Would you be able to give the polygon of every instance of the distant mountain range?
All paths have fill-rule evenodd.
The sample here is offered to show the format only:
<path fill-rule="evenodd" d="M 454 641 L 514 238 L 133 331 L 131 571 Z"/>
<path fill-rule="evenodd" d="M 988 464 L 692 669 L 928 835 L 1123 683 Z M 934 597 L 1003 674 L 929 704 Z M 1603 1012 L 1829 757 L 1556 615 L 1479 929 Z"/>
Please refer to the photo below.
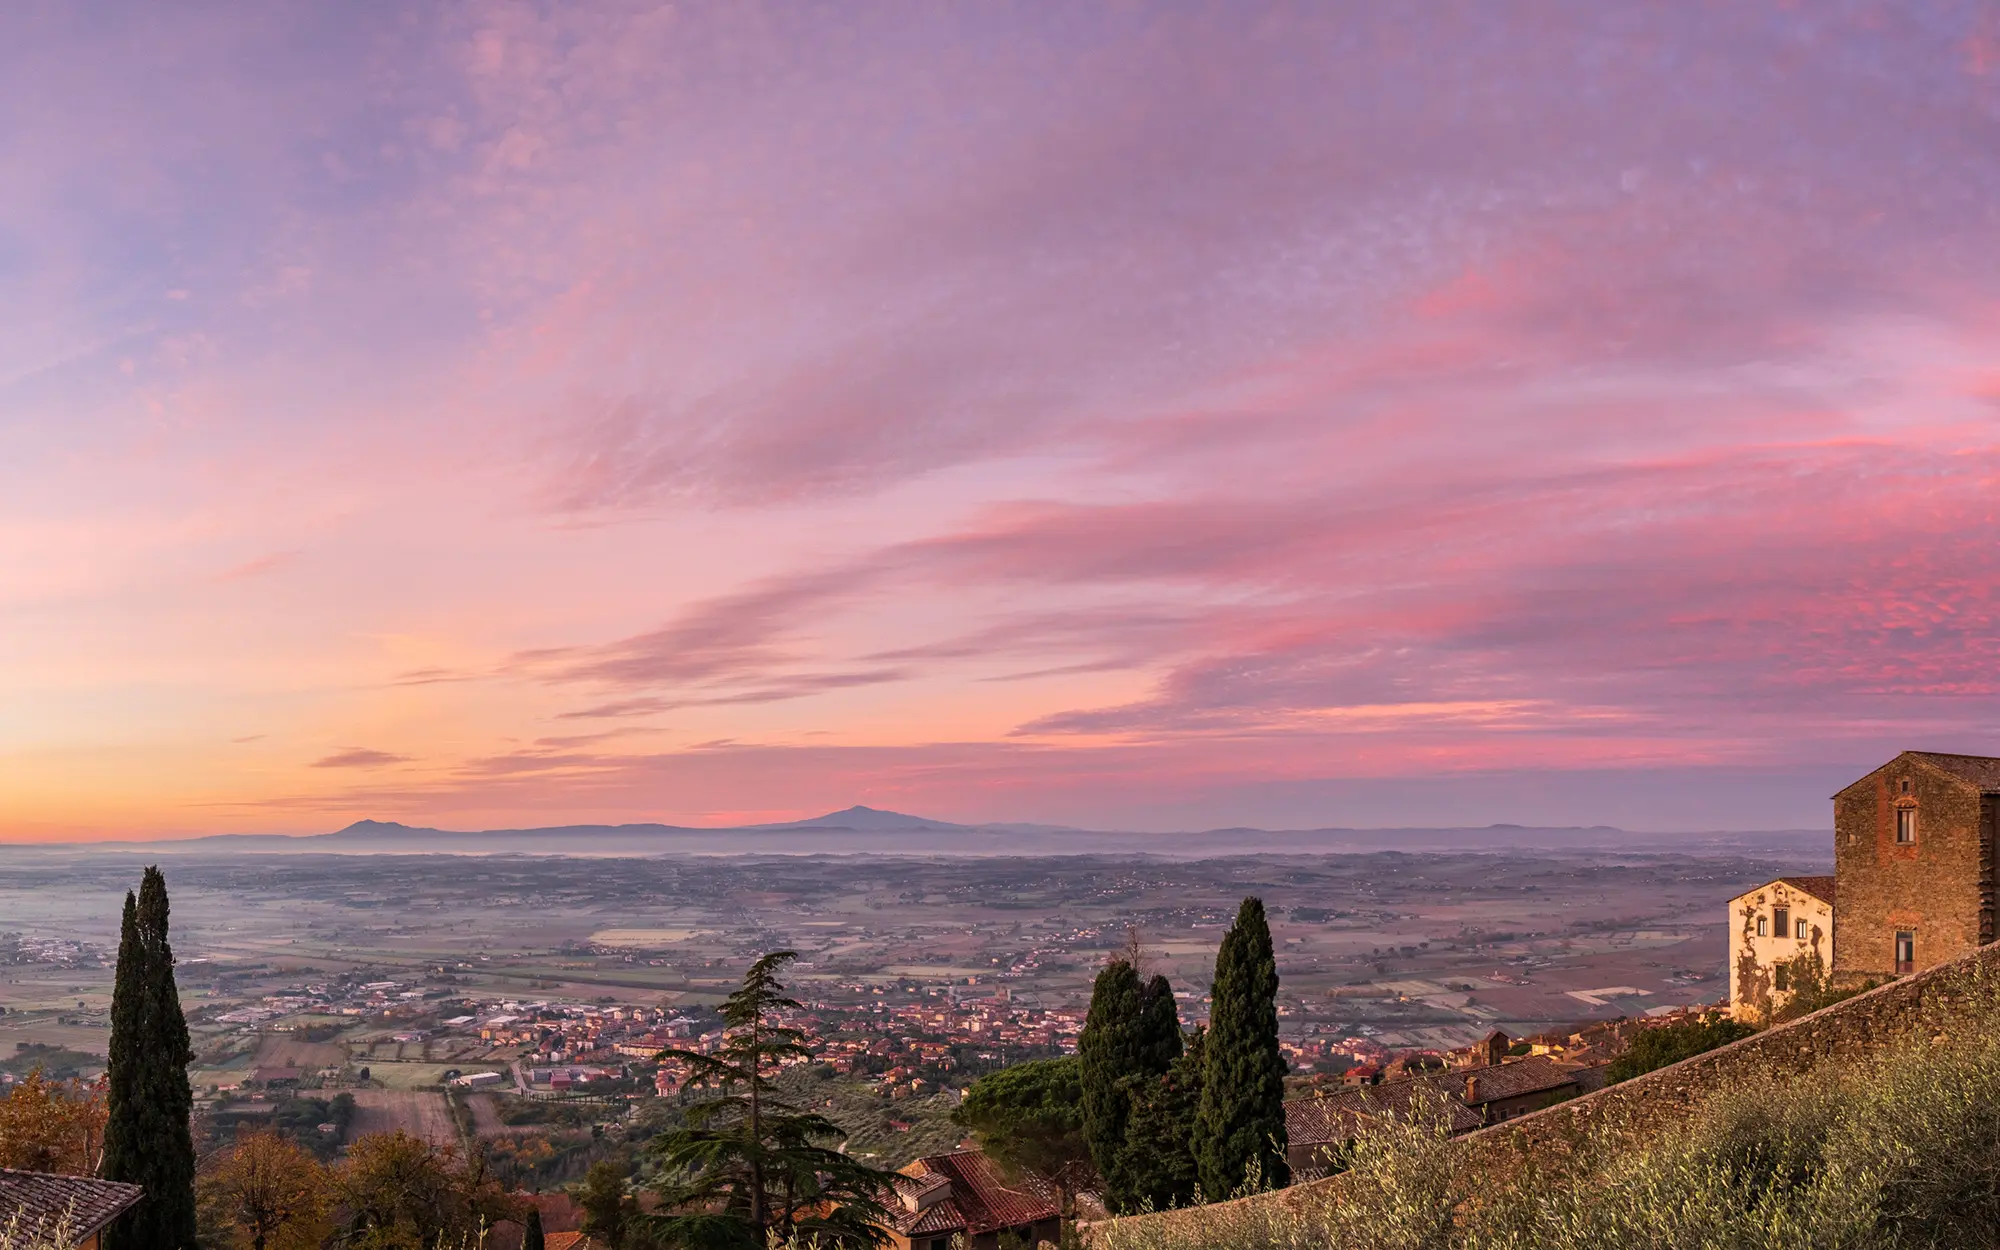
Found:
<path fill-rule="evenodd" d="M 1648 852 L 1691 851 L 1783 856 L 1811 861 L 1831 860 L 1831 834 L 1823 830 L 1635 833 L 1608 826 L 1544 827 L 1498 824 L 1475 828 L 1435 828 L 1267 830 L 1244 827 L 1173 833 L 1093 830 L 1023 823 L 963 824 L 856 805 L 824 816 L 795 821 L 717 828 L 646 823 L 609 825 L 591 824 L 460 832 L 364 818 L 331 833 L 312 835 L 224 834 L 166 841 L 75 844 L 61 849 L 224 854 L 484 853 L 628 856 L 654 854 L 930 854 L 960 856 L 1097 854 L 1153 854 L 1176 857 L 1410 851 L 1434 852 L 1545 849 Z"/>

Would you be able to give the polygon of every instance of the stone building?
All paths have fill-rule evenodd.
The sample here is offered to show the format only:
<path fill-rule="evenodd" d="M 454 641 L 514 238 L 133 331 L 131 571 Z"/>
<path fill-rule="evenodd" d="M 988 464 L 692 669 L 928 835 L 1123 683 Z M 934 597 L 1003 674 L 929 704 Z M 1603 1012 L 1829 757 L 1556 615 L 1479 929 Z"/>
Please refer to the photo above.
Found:
<path fill-rule="evenodd" d="M 1834 967 L 1835 876 L 1789 876 L 1770 881 L 1730 900 L 1731 918 L 1729 964 L 1731 1014 L 1748 1023 L 1761 1023 L 1796 991 L 1804 980 L 1824 978 Z"/>
<path fill-rule="evenodd" d="M 1906 975 L 1954 958 L 1995 940 L 1996 809 L 2000 809 L 2000 758 L 1907 751 L 1835 794 L 1835 859 L 1838 888 L 1837 944 L 1832 957 L 1835 984 L 1848 985 Z"/>

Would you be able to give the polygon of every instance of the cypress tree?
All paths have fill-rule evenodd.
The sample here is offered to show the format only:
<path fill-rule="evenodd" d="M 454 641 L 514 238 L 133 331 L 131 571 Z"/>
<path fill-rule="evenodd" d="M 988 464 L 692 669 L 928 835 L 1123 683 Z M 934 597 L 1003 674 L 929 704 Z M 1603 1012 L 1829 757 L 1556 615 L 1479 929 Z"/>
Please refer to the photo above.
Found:
<path fill-rule="evenodd" d="M 1137 1027 L 1140 1070 L 1149 1076 L 1163 1075 L 1183 1052 L 1183 1037 L 1171 987 L 1165 976 L 1156 974 L 1145 983 L 1140 994 Z"/>
<path fill-rule="evenodd" d="M 1163 1076 L 1137 1085 L 1133 1092 L 1133 1108 L 1127 1127 L 1124 1170 L 1136 1205 L 1158 1211 L 1190 1204 L 1197 1194 L 1198 1176 L 1192 1143 L 1203 1078 L 1205 1032 L 1199 1027 L 1186 1038 L 1185 1048 Z"/>
<path fill-rule="evenodd" d="M 1135 1106 L 1181 1053 L 1182 1041 L 1172 990 L 1165 977 L 1157 975 L 1142 984 L 1135 966 L 1127 959 L 1117 957 L 1099 973 L 1078 1051 L 1084 1137 L 1102 1181 L 1105 1201 L 1113 1211 L 1133 1210 L 1139 1199 L 1131 1166 L 1140 1159 L 1127 1145 L 1128 1126 Z"/>
<path fill-rule="evenodd" d="M 1284 1060 L 1279 1049 L 1275 998 L 1279 982 L 1267 918 L 1260 899 L 1246 897 L 1218 952 L 1208 1033 L 1204 1048 L 1204 1075 L 1195 1127 L 1194 1151 L 1203 1193 L 1212 1200 L 1230 1196 L 1254 1174 L 1260 1186 L 1277 1188 L 1289 1183 L 1283 1101 Z"/>
<path fill-rule="evenodd" d="M 1091 1001 L 1078 1043 L 1078 1055 L 1083 1133 L 1092 1161 L 1104 1183 L 1105 1198 L 1116 1211 L 1124 1189 L 1122 1182 L 1123 1145 L 1131 1098 L 1122 1081 L 1141 1072 L 1143 1041 L 1138 1029 L 1143 992 L 1135 967 L 1124 959 L 1115 959 L 1102 969 L 1095 980 Z"/>
<path fill-rule="evenodd" d="M 193 1186 L 195 1157 L 189 1126 L 192 1098 L 186 1070 L 191 1058 L 190 1041 L 175 982 L 168 932 L 170 910 L 163 876 L 156 867 L 148 867 L 136 898 L 128 892 L 115 979 L 107 1076 L 108 1119 L 102 1173 L 105 1178 L 139 1184 L 146 1192 L 140 1203 L 104 1230 L 103 1250 L 192 1250 L 196 1243 L 196 1216 Z"/>
<path fill-rule="evenodd" d="M 541 1213 L 538 1205 L 531 1205 L 526 1218 L 522 1246 L 522 1250 L 545 1250 L 545 1232 Z"/>

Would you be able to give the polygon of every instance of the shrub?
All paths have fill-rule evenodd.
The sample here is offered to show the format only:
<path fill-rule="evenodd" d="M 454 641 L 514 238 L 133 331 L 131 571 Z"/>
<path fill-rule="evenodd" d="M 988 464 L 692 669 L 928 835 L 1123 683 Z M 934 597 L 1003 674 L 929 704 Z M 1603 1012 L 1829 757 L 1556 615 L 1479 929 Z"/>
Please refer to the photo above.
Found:
<path fill-rule="evenodd" d="M 1755 1028 L 1718 1014 L 1709 1015 L 1643 1030 L 1634 1038 L 1626 1051 L 1611 1062 L 1606 1073 L 1611 1083 L 1621 1082 L 1751 1035 Z"/>

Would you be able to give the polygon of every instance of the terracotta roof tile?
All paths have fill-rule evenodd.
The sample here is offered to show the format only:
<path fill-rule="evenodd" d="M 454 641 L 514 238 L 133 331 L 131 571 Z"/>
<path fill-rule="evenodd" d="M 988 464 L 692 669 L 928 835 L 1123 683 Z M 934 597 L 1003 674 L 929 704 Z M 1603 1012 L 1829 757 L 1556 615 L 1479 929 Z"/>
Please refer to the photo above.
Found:
<path fill-rule="evenodd" d="M 921 1158 L 904 1169 L 895 1179 L 896 1198 L 890 1204 L 893 1225 L 900 1234 L 942 1233 L 963 1230 L 969 1237 L 1057 1218 L 1060 1211 L 1054 1190 L 1032 1173 L 1010 1180 L 981 1151 L 969 1150 Z M 948 1184 L 947 1197 L 934 1197 L 939 1179 Z M 929 1200 L 919 1211 L 910 1211 L 908 1207 Z"/>
<path fill-rule="evenodd" d="M 1341 1143 L 1354 1137 L 1365 1118 L 1409 1115 L 1420 1091 L 1428 1091 L 1442 1098 L 1451 1133 L 1469 1132 L 1487 1123 L 1479 1108 L 1492 1102 L 1577 1084 L 1576 1068 L 1559 1065 L 1544 1055 L 1495 1064 L 1446 1071 L 1285 1102 L 1288 1141 L 1296 1146 Z"/>
<path fill-rule="evenodd" d="M 1836 902 L 1836 877 L 1830 876 L 1789 876 L 1778 878 L 1777 880 L 1831 904 Z"/>
<path fill-rule="evenodd" d="M 72 1237 L 81 1241 L 143 1198 L 143 1190 L 136 1185 L 93 1178 L 0 1168 L 0 1228 L 6 1227 L 18 1217 L 23 1230 L 53 1229 L 67 1219 Z"/>

